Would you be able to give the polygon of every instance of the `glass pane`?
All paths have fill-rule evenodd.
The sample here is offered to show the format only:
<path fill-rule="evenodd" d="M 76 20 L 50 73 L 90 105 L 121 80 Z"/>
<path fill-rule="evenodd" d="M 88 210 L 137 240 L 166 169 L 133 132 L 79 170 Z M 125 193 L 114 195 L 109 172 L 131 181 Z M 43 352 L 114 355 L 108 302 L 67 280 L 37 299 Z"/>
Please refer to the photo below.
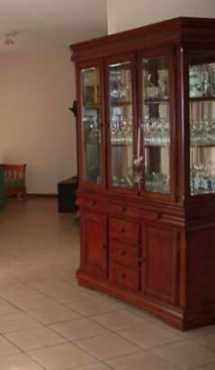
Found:
<path fill-rule="evenodd" d="M 151 192 L 168 193 L 170 192 L 170 124 L 169 91 L 169 76 L 168 63 L 166 57 L 145 59 L 143 59 L 143 119 L 142 130 L 144 146 L 144 183 L 145 191 Z"/>
<path fill-rule="evenodd" d="M 189 71 L 189 84 L 190 106 L 190 179 L 191 195 L 205 194 L 210 193 L 215 193 L 215 57 L 213 62 L 208 56 L 203 59 L 200 57 L 196 57 L 191 60 Z"/>
<path fill-rule="evenodd" d="M 112 185 L 118 187 L 125 187 L 130 188 L 134 186 L 133 171 L 133 124 L 132 101 L 132 80 L 131 63 L 114 64 L 109 66 L 110 112 L 110 127 L 111 151 Z"/>
<path fill-rule="evenodd" d="M 102 183 L 101 172 L 101 109 L 100 86 L 100 74 L 98 68 L 90 68 L 81 70 L 81 95 L 82 101 L 81 118 L 83 141 L 83 179 L 98 184 Z"/>

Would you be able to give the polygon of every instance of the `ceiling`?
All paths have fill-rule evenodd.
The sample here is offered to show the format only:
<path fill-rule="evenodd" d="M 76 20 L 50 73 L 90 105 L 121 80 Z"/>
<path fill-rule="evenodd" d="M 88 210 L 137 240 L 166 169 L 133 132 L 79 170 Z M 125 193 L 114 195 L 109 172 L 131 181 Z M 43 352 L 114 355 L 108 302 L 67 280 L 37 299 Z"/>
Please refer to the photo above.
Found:
<path fill-rule="evenodd" d="M 0 23 L 0 52 L 11 50 L 21 50 L 42 49 L 62 47 L 68 47 L 70 43 L 81 41 L 95 37 L 102 36 L 107 33 L 106 0 L 1 0 Z"/>

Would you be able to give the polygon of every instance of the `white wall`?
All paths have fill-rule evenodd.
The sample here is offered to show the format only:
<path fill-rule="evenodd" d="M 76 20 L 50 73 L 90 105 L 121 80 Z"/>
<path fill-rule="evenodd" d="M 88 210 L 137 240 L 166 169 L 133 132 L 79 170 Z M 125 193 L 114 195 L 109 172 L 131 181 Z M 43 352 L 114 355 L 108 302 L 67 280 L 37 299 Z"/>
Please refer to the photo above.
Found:
<path fill-rule="evenodd" d="M 209 17 L 215 18 L 215 0 L 159 0 L 155 1 L 149 0 L 107 0 L 108 16 L 108 33 L 114 33 L 125 30 L 164 20 L 170 18 L 174 18 L 180 16 Z"/>
<path fill-rule="evenodd" d="M 18 53 L 2 54 L 0 66 L 0 162 L 9 163 L 27 163 L 27 192 L 32 193 L 57 193 L 57 182 L 61 180 L 76 174 L 76 150 L 75 123 L 72 113 L 67 110 L 71 105 L 75 95 L 75 81 L 73 65 L 70 61 L 70 54 L 68 50 L 59 50 L 43 52 L 32 54 Z"/>

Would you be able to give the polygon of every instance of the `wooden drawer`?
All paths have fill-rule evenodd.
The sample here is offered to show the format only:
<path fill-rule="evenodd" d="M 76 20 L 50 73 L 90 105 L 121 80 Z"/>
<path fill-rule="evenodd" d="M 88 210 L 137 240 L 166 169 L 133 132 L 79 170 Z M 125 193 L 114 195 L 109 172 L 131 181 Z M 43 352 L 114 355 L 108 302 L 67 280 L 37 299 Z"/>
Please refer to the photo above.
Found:
<path fill-rule="evenodd" d="M 136 219 L 140 219 L 138 218 L 149 220 L 157 220 L 159 217 L 160 216 L 158 212 L 153 211 L 144 209 L 140 209 L 140 208 L 121 203 L 113 202 L 111 202 L 110 207 L 110 213 L 112 216 L 127 217 L 133 218 Z"/>
<path fill-rule="evenodd" d="M 115 262 L 122 265 L 126 267 L 135 268 L 137 269 L 138 267 L 139 247 L 137 246 L 127 244 L 113 241 L 111 241 L 110 244 L 110 251 L 111 261 Z"/>
<path fill-rule="evenodd" d="M 118 203 L 111 203 L 110 207 L 110 211 L 112 215 L 125 216 L 131 217 L 134 218 L 138 218 L 139 214 L 139 212 L 137 208 L 128 206 L 124 204 L 125 205 Z"/>
<path fill-rule="evenodd" d="M 110 238 L 112 239 L 121 240 L 129 243 L 133 243 L 137 244 L 139 241 L 139 239 L 140 225 L 136 223 L 123 220 L 115 218 L 111 218 L 110 221 Z"/>
<path fill-rule="evenodd" d="M 123 267 L 116 263 L 111 263 L 110 270 L 110 281 L 114 284 L 118 285 L 131 290 L 138 290 L 139 286 L 139 274 L 137 268 L 136 270 L 132 270 L 125 267 Z"/>
<path fill-rule="evenodd" d="M 86 208 L 90 210 L 94 210 L 94 209 L 98 211 L 102 211 L 102 213 L 105 209 L 106 211 L 107 203 L 106 199 L 88 198 L 79 198 L 77 202 L 77 205 L 81 208 Z"/>

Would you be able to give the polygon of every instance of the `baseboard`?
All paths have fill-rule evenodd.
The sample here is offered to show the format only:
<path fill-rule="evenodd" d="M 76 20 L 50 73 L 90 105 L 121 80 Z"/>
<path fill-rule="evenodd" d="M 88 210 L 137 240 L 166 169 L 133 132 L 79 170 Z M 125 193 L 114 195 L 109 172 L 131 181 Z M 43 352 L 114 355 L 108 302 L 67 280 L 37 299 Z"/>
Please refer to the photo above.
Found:
<path fill-rule="evenodd" d="M 26 197 L 30 198 L 34 197 L 43 198 L 55 198 L 55 199 L 59 196 L 56 194 L 40 193 L 28 193 L 27 192 Z"/>

